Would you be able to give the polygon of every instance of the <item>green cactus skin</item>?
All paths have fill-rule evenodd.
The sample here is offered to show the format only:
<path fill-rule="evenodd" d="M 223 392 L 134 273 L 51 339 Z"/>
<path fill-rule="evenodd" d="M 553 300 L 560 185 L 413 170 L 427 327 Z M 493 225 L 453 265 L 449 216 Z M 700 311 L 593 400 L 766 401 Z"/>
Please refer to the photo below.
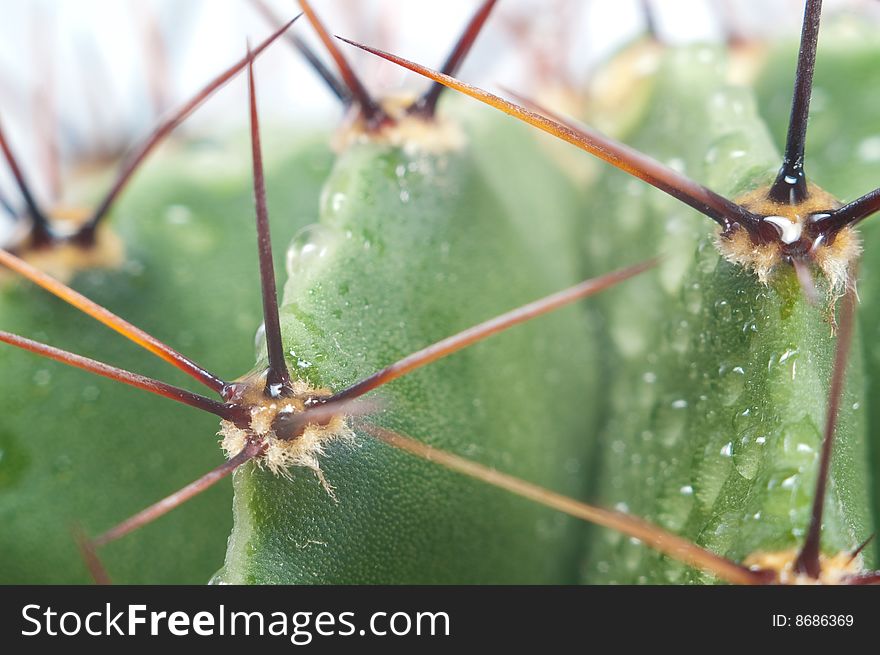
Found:
<path fill-rule="evenodd" d="M 327 249 L 325 255 L 293 263 L 281 310 L 283 336 L 291 370 L 314 385 L 338 389 L 421 347 L 576 280 L 576 247 L 555 227 L 534 237 L 540 203 L 517 195 L 535 190 L 491 183 L 471 150 L 446 154 L 416 154 L 380 144 L 357 144 L 341 155 L 323 192 L 319 224 L 306 238 Z M 339 501 L 332 500 L 308 470 L 294 469 L 289 481 L 249 464 L 235 472 L 235 522 L 225 565 L 214 581 L 229 583 L 547 583 L 575 581 L 580 529 L 572 520 L 393 450 L 362 435 L 355 446 L 337 442 L 323 459 L 323 470 Z M 572 307 L 484 342 L 397 381 L 379 393 L 388 405 L 373 421 L 430 443 L 575 496 L 581 493 L 591 441 L 585 430 L 595 415 L 595 358 L 590 326 L 581 307 Z M 547 222 L 566 218 L 548 215 Z"/>
<path fill-rule="evenodd" d="M 597 183 L 593 215 L 603 217 L 602 228 L 587 240 L 588 259 L 602 268 L 626 253 L 641 256 L 663 252 L 666 257 L 655 275 L 641 278 L 596 304 L 606 315 L 611 365 L 609 421 L 602 430 L 597 497 L 602 504 L 618 506 L 739 562 L 754 552 L 790 549 L 802 543 L 814 489 L 834 344 L 825 309 L 808 305 L 791 271 L 781 268 L 765 287 L 753 275 L 721 259 L 705 218 L 614 170 Z M 724 86 L 726 58 L 721 50 L 704 47 L 669 49 L 662 56 L 653 92 L 638 127 L 626 137 L 630 144 L 677 167 L 714 190 L 733 198 L 771 182 L 780 158 L 757 112 L 751 91 Z M 868 488 L 862 374 L 857 356 L 851 366 L 839 423 L 823 539 L 824 548 L 833 553 L 852 548 L 872 532 L 867 499 Z M 594 530 L 583 563 L 584 579 L 591 582 L 658 583 L 706 582 L 712 578 L 673 562 L 616 533 Z"/>
<path fill-rule="evenodd" d="M 814 79 L 816 99 L 812 106 L 808 144 L 808 173 L 823 187 L 845 202 L 855 198 L 878 186 L 880 178 L 880 127 L 876 110 L 880 103 L 880 41 L 873 26 L 856 17 L 846 16 L 829 22 L 823 31 Z M 862 300 L 857 311 L 863 336 L 863 346 L 868 398 L 875 398 L 880 389 L 880 304 L 875 299 L 880 297 L 880 226 L 875 219 L 868 219 L 860 228 L 864 237 L 865 251 L 861 262 L 858 289 Z M 770 50 L 755 86 L 763 114 L 778 139 L 783 139 L 788 110 L 784 107 L 785 86 L 790 84 L 791 72 L 785 70 L 785 63 L 796 56 L 797 44 L 785 44 Z M 872 461 L 875 521 L 880 521 L 880 489 L 876 477 L 880 467 L 880 403 L 868 403 L 868 429 L 873 450 Z"/>
<path fill-rule="evenodd" d="M 217 428 L 214 418 L 118 384 L 5 347 L 0 350 L 0 524 L 0 580 L 4 583 L 83 583 L 91 581 L 71 534 L 71 524 L 78 523 L 90 534 L 98 533 L 186 483 L 223 460 L 213 436 Z M 260 315 L 257 265 L 254 257 L 250 174 L 244 141 L 234 152 L 205 143 L 167 151 L 143 170 L 115 209 L 111 227 L 126 245 L 126 261 L 120 270 L 93 270 L 76 275 L 73 287 L 224 376 L 249 365 L 254 323 Z M 230 528 L 230 489 L 221 485 L 131 538 L 110 545 L 100 553 L 115 583 L 201 583 L 223 562 L 224 544 Z M 33 285 L 5 279 L 0 292 L 2 328 L 191 388 L 193 381 Z M 324 139 L 317 137 L 289 144 L 287 152 L 271 152 L 269 185 L 275 217 L 290 233 L 313 220 L 318 191 L 333 161 Z"/>

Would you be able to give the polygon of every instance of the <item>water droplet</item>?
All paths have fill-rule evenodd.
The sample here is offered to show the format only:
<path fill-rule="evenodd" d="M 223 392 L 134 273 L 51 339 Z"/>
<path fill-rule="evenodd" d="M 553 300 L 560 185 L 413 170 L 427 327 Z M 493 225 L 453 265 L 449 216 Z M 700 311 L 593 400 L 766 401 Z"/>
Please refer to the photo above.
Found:
<path fill-rule="evenodd" d="M 33 382 L 38 386 L 46 386 L 50 384 L 52 377 L 51 371 L 44 369 L 40 369 L 34 373 L 33 378 Z"/>
<path fill-rule="evenodd" d="M 692 496 L 694 491 L 692 486 L 690 485 L 685 485 L 680 488 L 679 492 L 683 495 L 690 496 L 691 494 Z"/>
<path fill-rule="evenodd" d="M 145 271 L 145 266 L 142 262 L 135 259 L 128 259 L 123 265 L 123 270 L 129 275 L 133 277 L 139 277 L 143 275 Z"/>
<path fill-rule="evenodd" d="M 672 408 L 677 409 L 684 409 L 688 407 L 688 402 L 683 399 L 678 399 L 671 403 Z"/>
<path fill-rule="evenodd" d="M 860 160 L 867 163 L 872 163 L 880 161 L 880 135 L 873 135 L 862 140 L 857 146 L 857 155 Z"/>
<path fill-rule="evenodd" d="M 723 300 L 717 300 L 714 304 L 714 310 L 717 318 L 723 321 L 729 321 L 732 317 L 733 311 L 729 301 L 721 299 Z"/>
<path fill-rule="evenodd" d="M 176 204 L 168 207 L 165 213 L 165 218 L 168 223 L 176 225 L 183 225 L 189 223 L 192 218 L 192 211 L 186 206 Z"/>
<path fill-rule="evenodd" d="M 795 488 L 797 481 L 798 477 L 797 473 L 786 478 L 781 482 L 780 487 L 784 489 L 790 490 Z"/>
<path fill-rule="evenodd" d="M 735 404 L 743 392 L 745 385 L 745 377 L 743 369 L 739 366 L 728 369 L 727 365 L 722 365 L 719 369 L 720 380 L 718 384 L 716 396 L 724 406 L 729 406 Z"/>
<path fill-rule="evenodd" d="M 760 447 L 766 441 L 766 437 L 760 432 L 760 426 L 750 426 L 740 434 L 738 446 L 734 450 L 733 454 L 734 466 L 743 477 L 749 480 L 754 479 L 760 468 L 763 458 L 764 450 Z"/>
<path fill-rule="evenodd" d="M 255 355 L 258 360 L 266 354 L 265 329 L 265 324 L 261 323 L 258 327 L 255 334 L 254 341 Z"/>
<path fill-rule="evenodd" d="M 286 253 L 286 270 L 291 277 L 301 274 L 310 268 L 315 266 L 318 261 L 327 258 L 335 241 L 333 232 L 324 226 L 315 224 L 302 229 L 294 237 L 290 244 Z"/>
<path fill-rule="evenodd" d="M 208 585 L 224 585 L 229 584 L 224 580 L 225 572 L 225 568 L 221 568 L 212 576 L 208 582 Z"/>
<path fill-rule="evenodd" d="M 789 360 L 797 357 L 800 351 L 796 348 L 789 348 L 779 357 L 778 362 L 779 364 L 783 364 Z"/>
<path fill-rule="evenodd" d="M 661 444 L 665 447 L 671 447 L 678 443 L 687 436 L 687 431 L 688 419 L 691 413 L 684 411 L 680 411 L 682 407 L 675 407 L 673 402 L 660 408 L 657 414 L 656 429 Z"/>
<path fill-rule="evenodd" d="M 731 457 L 733 453 L 733 446 L 732 442 L 727 442 L 720 450 L 719 454 L 725 457 Z"/>
<path fill-rule="evenodd" d="M 703 297 L 704 295 L 699 283 L 695 282 L 686 286 L 683 293 L 683 300 L 686 310 L 693 315 L 699 315 L 702 310 Z"/>
<path fill-rule="evenodd" d="M 62 477 L 68 474 L 72 469 L 72 460 L 67 454 L 60 454 L 52 461 L 52 470 L 57 477 Z"/>
<path fill-rule="evenodd" d="M 671 168 L 677 172 L 682 174 L 686 173 L 686 164 L 684 160 L 680 158 L 674 157 L 676 158 L 671 158 L 667 161 L 667 165 Z"/>
<path fill-rule="evenodd" d="M 330 203 L 331 208 L 334 213 L 338 213 L 345 207 L 347 200 L 347 196 L 343 193 L 337 192 L 332 195 Z"/>
<path fill-rule="evenodd" d="M 84 387 L 81 394 L 82 400 L 85 402 L 93 402 L 99 398 L 100 394 L 100 390 L 97 386 L 89 385 Z"/>

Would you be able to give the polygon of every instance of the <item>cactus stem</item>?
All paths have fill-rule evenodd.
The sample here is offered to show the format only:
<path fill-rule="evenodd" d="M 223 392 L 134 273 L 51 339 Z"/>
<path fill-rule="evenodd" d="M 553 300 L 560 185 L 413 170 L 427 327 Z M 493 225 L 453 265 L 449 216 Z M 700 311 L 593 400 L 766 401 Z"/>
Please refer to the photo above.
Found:
<path fill-rule="evenodd" d="M 635 517 L 619 512 L 596 507 L 557 493 L 534 484 L 439 449 L 435 448 L 393 431 L 370 424 L 358 424 L 370 435 L 388 445 L 430 462 L 569 515 L 620 532 L 637 539 L 665 554 L 696 568 L 705 570 L 726 581 L 736 584 L 764 584 L 770 581 L 766 572 L 751 570 L 702 548 L 685 539 Z"/>
<path fill-rule="evenodd" d="M 155 147 L 210 96 L 246 67 L 248 60 L 244 57 L 213 79 L 167 119 L 161 122 L 147 138 L 123 161 L 116 179 L 108 192 L 96 209 L 90 219 L 73 238 L 84 245 L 91 245 L 94 241 L 97 226 L 110 209 L 117 198 L 148 155 Z M 286 31 L 299 17 L 299 15 L 277 30 L 254 50 L 253 55 L 255 58 Z"/>
<path fill-rule="evenodd" d="M 222 395 L 227 386 L 226 382 L 167 345 L 91 300 L 7 251 L 0 250 L 0 264 L 6 267 L 115 331 L 194 378 L 215 392 Z"/>
<path fill-rule="evenodd" d="M 326 399 L 326 404 L 351 400 L 433 362 L 450 355 L 500 332 L 586 297 L 591 296 L 650 269 L 657 264 L 657 259 L 653 259 L 595 278 L 587 280 L 569 288 L 515 309 L 455 334 L 407 356 Z"/>
<path fill-rule="evenodd" d="M 373 130 L 377 130 L 387 123 L 389 119 L 379 104 L 373 99 L 340 50 L 308 0 L 300 0 L 300 6 L 338 67 L 343 80 L 360 108 L 361 113 L 368 127 Z"/>
<path fill-rule="evenodd" d="M 15 179 L 20 193 L 26 204 L 33 222 L 32 241 L 35 246 L 47 245 L 52 239 L 50 227 L 47 219 L 36 200 L 16 158 L 9 145 L 1 124 L 0 125 L 0 148 Z"/>
<path fill-rule="evenodd" d="M 776 202 L 796 205 L 804 201 L 808 194 L 808 188 L 804 171 L 804 158 L 807 127 L 822 7 L 822 0 L 806 0 L 800 47 L 798 57 L 791 112 L 782 166 L 769 192 L 769 197 Z"/>
<path fill-rule="evenodd" d="M 441 68 L 442 73 L 454 76 L 469 53 L 482 30 L 493 8 L 497 4 L 497 0 L 484 0 L 467 25 Z M 435 114 L 437 104 L 442 91 L 447 87 L 435 81 L 428 90 L 411 106 L 409 111 L 431 119 Z"/>
<path fill-rule="evenodd" d="M 253 169 L 253 178 L 256 212 L 256 222 L 263 310 L 269 367 L 266 381 L 265 392 L 270 398 L 288 394 L 290 390 L 290 376 L 285 362 L 279 316 L 277 294 L 265 186 L 252 55 L 248 45 L 248 73 L 249 107 Z"/>
<path fill-rule="evenodd" d="M 0 341 L 44 357 L 159 395 L 213 414 L 228 420 L 239 420 L 240 412 L 237 407 L 225 404 L 178 387 L 116 367 L 4 331 L 0 331 Z"/>
<path fill-rule="evenodd" d="M 101 547 L 124 536 L 157 519 L 194 497 L 198 495 L 226 477 L 242 464 L 262 454 L 266 446 L 265 442 L 251 440 L 239 453 L 195 481 L 139 512 L 107 531 L 92 540 L 92 544 L 96 547 Z"/>
<path fill-rule="evenodd" d="M 567 142 L 652 185 L 716 221 L 727 233 L 739 225 L 747 230 L 756 242 L 762 243 L 775 237 L 771 227 L 762 225 L 761 219 L 744 208 L 638 151 L 584 126 L 577 126 L 570 122 L 559 122 L 526 109 L 479 88 L 392 54 L 340 37 L 336 38 L 394 63 L 458 91 Z"/>
<path fill-rule="evenodd" d="M 300 36 L 288 31 L 285 35 L 285 40 L 293 46 L 306 60 L 313 70 L 322 80 L 333 94 L 347 107 L 353 102 L 352 95 L 348 88 L 319 58 L 309 45 Z M 269 24 L 276 26 L 281 24 L 281 19 L 264 0 L 251 0 L 251 3 Z"/>
<path fill-rule="evenodd" d="M 795 570 L 817 579 L 821 571 L 820 555 L 821 551 L 820 545 L 824 505 L 833 449 L 835 431 L 845 380 L 847 361 L 852 339 L 856 298 L 854 290 L 850 290 L 844 297 L 841 305 L 835 356 L 831 380 L 829 387 L 825 427 L 819 469 L 812 507 L 811 520 L 807 536 L 795 563 Z"/>

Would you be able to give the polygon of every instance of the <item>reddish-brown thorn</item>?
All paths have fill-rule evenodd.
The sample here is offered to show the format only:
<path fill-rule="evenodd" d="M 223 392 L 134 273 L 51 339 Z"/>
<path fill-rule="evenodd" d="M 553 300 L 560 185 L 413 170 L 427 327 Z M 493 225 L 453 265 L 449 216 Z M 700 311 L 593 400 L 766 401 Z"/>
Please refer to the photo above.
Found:
<path fill-rule="evenodd" d="M 831 381 L 829 386 L 825 425 L 818 476 L 812 505 L 811 520 L 806 539 L 795 563 L 796 570 L 817 579 L 821 572 L 820 558 L 822 521 L 828 480 L 831 464 L 837 419 L 844 388 L 847 361 L 852 339 L 856 298 L 855 291 L 849 290 L 841 301 L 839 325 Z"/>
<path fill-rule="evenodd" d="M 369 415 L 381 409 L 384 404 L 373 400 L 354 399 L 345 401 L 338 401 L 316 404 L 299 413 L 279 413 L 273 422 L 272 427 L 278 439 L 285 440 L 292 440 L 302 435 L 306 428 L 310 425 L 325 425 L 337 416 L 354 417 Z"/>
<path fill-rule="evenodd" d="M 48 220 L 40 208 L 23 173 L 19 164 L 9 145 L 0 121 L 0 148 L 15 179 L 20 193 L 26 204 L 33 223 L 33 229 L 31 237 L 34 245 L 38 246 L 48 244 L 52 239 L 52 235 Z"/>
<path fill-rule="evenodd" d="M 112 89 L 111 78 L 105 60 L 97 52 L 94 40 L 83 40 L 77 42 L 79 60 L 76 67 L 79 78 L 79 87 L 82 91 L 86 103 L 89 123 L 89 133 L 87 137 L 87 147 L 98 160 L 112 160 L 117 156 L 118 146 L 114 133 L 106 129 L 109 116 L 118 114 L 119 100 L 105 90 Z"/>
<path fill-rule="evenodd" d="M 877 533 L 873 533 L 856 548 L 852 552 L 848 561 L 848 563 L 852 563 L 865 549 L 874 539 Z"/>
<path fill-rule="evenodd" d="M 744 32 L 741 26 L 741 21 L 737 9 L 730 0 L 721 0 L 716 6 L 719 20 L 723 35 L 727 44 L 732 47 L 742 46 L 750 41 L 751 37 Z"/>
<path fill-rule="evenodd" d="M 335 62 L 346 85 L 350 91 L 353 98 L 358 104 L 362 115 L 367 125 L 374 129 L 379 128 L 389 120 L 384 111 L 368 92 L 315 12 L 309 0 L 300 0 L 299 4 L 321 40 Z"/>
<path fill-rule="evenodd" d="M 215 392 L 222 395 L 227 383 L 172 348 L 57 280 L 10 253 L 0 249 L 0 264 L 10 269 L 98 321 L 192 377 Z"/>
<path fill-rule="evenodd" d="M 783 162 L 776 179 L 769 192 L 769 197 L 777 202 L 795 205 L 803 201 L 809 194 L 804 169 L 804 158 L 807 127 L 822 7 L 822 0 L 807 0 L 804 13 L 803 23 L 791 111 Z"/>
<path fill-rule="evenodd" d="M 761 218 L 720 195 L 680 174 L 650 157 L 585 126 L 577 126 L 569 122 L 562 123 L 526 109 L 479 88 L 392 54 L 351 41 L 342 37 L 337 37 L 349 44 L 371 53 L 458 91 L 567 142 L 658 188 L 702 213 L 718 223 L 727 231 L 738 225 L 748 230 L 753 239 L 763 242 L 776 236 L 772 227 L 762 223 Z"/>
<path fill-rule="evenodd" d="M 111 585 L 112 582 L 106 570 L 97 553 L 93 542 L 79 525 L 73 525 L 72 530 L 73 536 L 84 562 L 95 584 L 100 585 Z"/>
<path fill-rule="evenodd" d="M 203 492 L 230 474 L 241 465 L 263 453 L 266 447 L 265 442 L 248 441 L 244 448 L 237 454 L 216 468 L 179 490 L 139 512 L 92 540 L 95 547 L 101 547 L 126 535 L 161 517 L 187 501 Z"/>
<path fill-rule="evenodd" d="M 558 123 L 565 126 L 573 131 L 584 134 L 593 134 L 587 127 L 568 118 L 540 103 L 534 99 L 505 87 L 501 87 L 505 93 L 510 95 L 525 107 Z M 773 229 L 767 224 L 763 222 L 759 216 L 755 215 L 734 203 L 729 204 L 743 214 L 743 218 L 737 222 L 744 226 L 758 241 L 772 238 Z M 729 225 L 722 221 L 721 225 L 729 230 Z M 722 197 L 724 203 L 728 201 Z M 704 189 L 710 193 L 709 189 Z"/>
<path fill-rule="evenodd" d="M 880 210 L 880 187 L 858 198 L 835 210 L 822 215 L 814 223 L 814 228 L 817 233 L 824 234 L 834 234 L 845 227 L 854 225 Z"/>
<path fill-rule="evenodd" d="M 82 370 L 156 394 L 213 414 L 230 421 L 240 421 L 241 410 L 238 406 L 228 405 L 175 386 L 60 349 L 4 331 L 0 331 L 0 341 L 19 348 Z"/>
<path fill-rule="evenodd" d="M 880 584 L 880 571 L 876 572 L 872 572 L 853 576 L 846 578 L 846 584 L 857 586 L 866 585 L 876 585 Z"/>
<path fill-rule="evenodd" d="M 98 225 L 141 164 L 146 158 L 162 141 L 166 137 L 206 100 L 248 65 L 248 59 L 244 57 L 213 79 L 187 102 L 168 118 L 160 123 L 146 139 L 123 161 L 116 179 L 108 192 L 96 209 L 88 223 L 83 226 L 75 238 L 82 243 L 90 244 L 94 241 L 95 233 Z M 297 16 L 275 32 L 255 49 L 253 53 L 254 58 L 260 54 L 289 28 L 300 17 Z"/>
<path fill-rule="evenodd" d="M 501 85 L 499 88 L 505 93 L 509 95 L 524 107 L 532 111 L 547 117 L 559 123 L 564 124 L 570 123 L 574 127 L 581 129 L 577 126 L 574 126 L 573 122 L 561 114 L 540 103 L 535 99 L 514 90 L 509 87 Z"/>
<path fill-rule="evenodd" d="M 445 357 L 481 340 L 586 297 L 598 293 L 654 267 L 658 260 L 652 259 L 645 262 L 585 281 L 569 288 L 520 307 L 455 334 L 407 356 L 330 397 L 325 403 L 334 403 L 355 398 L 437 360 Z"/>
<path fill-rule="evenodd" d="M 469 53 L 482 30 L 491 12 L 497 3 L 497 0 L 484 0 L 469 22 L 441 68 L 441 72 L 447 75 L 455 75 L 461 65 Z M 442 92 L 446 87 L 435 81 L 425 94 L 411 106 L 410 111 L 429 118 L 434 116 L 439 98 Z"/>
<path fill-rule="evenodd" d="M 655 11 L 651 0 L 640 0 L 640 6 L 641 12 L 645 26 L 645 30 L 646 34 L 656 41 L 660 41 L 658 28 Z"/>
<path fill-rule="evenodd" d="M 62 195 L 60 155 L 57 139 L 58 122 L 54 58 L 55 58 L 56 41 L 51 35 L 51 26 L 39 5 L 35 5 L 32 21 L 32 41 L 34 45 L 34 59 L 38 73 L 39 84 L 35 85 L 34 96 L 35 117 L 37 122 L 37 130 L 40 135 L 40 147 L 46 174 L 45 179 L 51 201 L 56 202 Z"/>
<path fill-rule="evenodd" d="M 293 46 L 306 60 L 314 72 L 318 75 L 331 91 L 345 106 L 349 106 L 352 101 L 351 92 L 321 60 L 308 44 L 301 37 L 289 31 L 285 36 L 285 40 Z M 278 26 L 282 20 L 264 0 L 250 0 L 255 8 L 271 26 Z"/>
<path fill-rule="evenodd" d="M 428 445 L 387 429 L 370 424 L 358 423 L 358 427 L 380 441 L 427 461 L 436 463 L 448 469 L 577 518 L 610 529 L 615 530 L 641 541 L 650 547 L 688 565 L 708 572 L 723 580 L 736 584 L 765 584 L 771 581 L 767 574 L 749 569 L 700 547 L 687 540 L 633 516 L 593 506 Z"/>
<path fill-rule="evenodd" d="M 138 26 L 143 49 L 147 72 L 147 81 L 154 114 L 159 117 L 170 104 L 171 92 L 169 86 L 170 79 L 169 74 L 170 69 L 167 44 L 163 36 L 156 10 L 142 3 L 133 2 L 131 16 Z"/>
<path fill-rule="evenodd" d="M 265 391 L 268 396 L 275 397 L 286 393 L 290 386 L 290 379 L 284 356 L 283 344 L 279 318 L 278 303 L 265 186 L 253 65 L 253 61 L 248 47 L 248 73 L 249 107 L 253 167 L 253 177 L 258 248 L 265 335 L 269 365 Z"/>

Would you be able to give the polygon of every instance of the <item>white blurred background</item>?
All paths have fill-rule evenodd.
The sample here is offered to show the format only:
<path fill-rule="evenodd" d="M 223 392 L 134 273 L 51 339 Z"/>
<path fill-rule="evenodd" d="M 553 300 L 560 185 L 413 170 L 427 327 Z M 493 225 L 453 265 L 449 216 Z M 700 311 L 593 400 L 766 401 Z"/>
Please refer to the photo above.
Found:
<path fill-rule="evenodd" d="M 0 122 L 40 196 L 51 197 L 56 183 L 42 174 L 54 149 L 64 168 L 106 155 L 115 156 L 150 130 L 157 118 L 175 107 L 213 76 L 243 55 L 247 37 L 255 44 L 273 30 L 249 0 L 0 0 Z M 459 76 L 491 88 L 502 85 L 527 91 L 538 77 L 555 76 L 573 86 L 584 82 L 597 61 L 645 28 L 645 15 L 639 0 L 501 0 Z M 479 0 L 313 0 L 316 9 L 333 32 L 393 51 L 431 66 L 439 66 Z M 656 0 L 650 2 L 659 36 L 672 42 L 758 36 L 799 29 L 803 3 L 799 0 Z M 333 122 L 341 115 L 338 104 L 293 48 L 278 42 L 258 62 L 260 108 L 264 122 Z M 184 124 L 183 131 L 201 136 L 219 135 L 246 124 L 243 77 L 234 80 Z M 386 63 L 342 45 L 370 89 L 387 90 L 403 86 L 422 89 L 424 82 Z M 826 0 L 826 13 L 858 4 L 859 9 L 878 12 L 880 3 L 873 0 Z M 280 17 L 288 20 L 300 11 L 295 0 L 266 0 Z M 0 194 L 16 198 L 5 164 L 0 167 Z M 304 18 L 293 29 L 323 51 Z"/>

